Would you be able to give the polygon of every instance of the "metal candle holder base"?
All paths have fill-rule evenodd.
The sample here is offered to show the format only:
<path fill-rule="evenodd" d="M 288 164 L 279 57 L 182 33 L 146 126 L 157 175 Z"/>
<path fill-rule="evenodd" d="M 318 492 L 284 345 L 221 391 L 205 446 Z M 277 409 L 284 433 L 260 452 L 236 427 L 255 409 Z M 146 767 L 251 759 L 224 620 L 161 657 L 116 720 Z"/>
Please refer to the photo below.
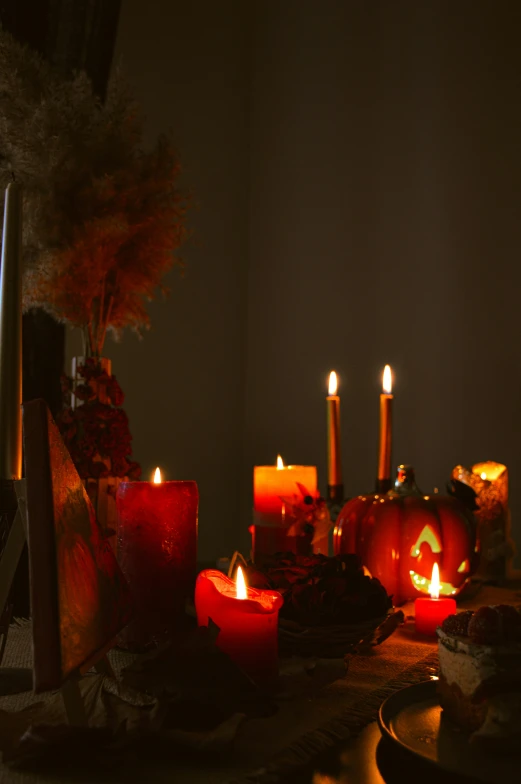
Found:
<path fill-rule="evenodd" d="M 391 490 L 393 486 L 393 482 L 391 478 L 386 479 L 377 479 L 375 485 L 375 492 L 380 494 L 384 494 Z"/>

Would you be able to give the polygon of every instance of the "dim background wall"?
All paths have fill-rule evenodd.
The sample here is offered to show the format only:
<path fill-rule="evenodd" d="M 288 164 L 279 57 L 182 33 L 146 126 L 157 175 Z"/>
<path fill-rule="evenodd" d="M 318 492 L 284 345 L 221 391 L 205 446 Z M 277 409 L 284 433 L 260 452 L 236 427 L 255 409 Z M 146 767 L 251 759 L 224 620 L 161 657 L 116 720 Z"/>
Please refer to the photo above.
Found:
<path fill-rule="evenodd" d="M 521 62 L 516 38 L 521 10 L 516 2 L 346 2 L 342 0 L 265 0 L 259 3 L 150 1 L 123 0 L 117 50 L 147 114 L 150 138 L 171 124 L 196 205 L 191 218 L 194 235 L 184 250 L 188 273 L 181 283 L 173 274 L 171 300 L 151 306 L 153 329 L 140 344 L 131 337 L 108 350 L 125 389 L 138 460 L 149 470 L 158 462 L 174 477 L 197 478 L 201 491 L 200 541 L 202 558 L 214 557 L 240 544 L 246 548 L 252 463 L 273 462 L 279 451 L 287 461 L 318 463 L 323 486 L 325 478 L 325 387 L 328 370 L 336 368 L 341 381 L 344 471 L 348 495 L 372 488 L 375 474 L 378 396 L 382 366 L 389 361 L 395 372 L 395 461 L 414 463 L 421 488 L 443 487 L 453 465 L 494 458 L 509 465 L 514 523 L 521 538 L 521 369 L 519 289 L 520 215 Z"/>
<path fill-rule="evenodd" d="M 182 2 L 170 0 L 123 0 L 114 63 L 122 65 L 147 118 L 147 135 L 150 140 L 171 127 L 183 166 L 183 186 L 191 191 L 190 227 L 192 235 L 181 251 L 186 267 L 183 279 L 176 270 L 169 276 L 170 298 L 150 304 L 152 328 L 140 342 L 130 333 L 118 344 L 107 343 L 106 352 L 113 360 L 113 369 L 126 394 L 125 408 L 129 416 L 136 459 L 141 462 L 145 479 L 158 464 L 170 479 L 197 479 L 200 491 L 200 524 L 199 555 L 203 560 L 227 553 L 233 547 L 239 523 L 240 472 L 243 440 L 242 426 L 245 301 L 244 293 L 247 269 L 248 181 L 248 156 L 247 111 L 250 74 L 246 66 L 250 49 L 243 3 L 237 0 Z"/>

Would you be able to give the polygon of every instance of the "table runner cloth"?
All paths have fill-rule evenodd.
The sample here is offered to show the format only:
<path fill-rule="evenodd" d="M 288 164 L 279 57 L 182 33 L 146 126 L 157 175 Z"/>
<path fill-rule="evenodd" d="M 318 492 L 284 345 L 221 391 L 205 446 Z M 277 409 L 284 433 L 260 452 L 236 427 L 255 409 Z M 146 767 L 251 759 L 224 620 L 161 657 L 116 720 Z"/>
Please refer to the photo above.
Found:
<path fill-rule="evenodd" d="M 129 758 L 115 769 L 100 769 L 95 779 L 101 783 L 146 780 L 157 782 L 171 782 L 177 776 L 186 784 L 261 784 L 276 781 L 285 770 L 307 761 L 324 748 L 340 740 L 355 736 L 376 717 L 379 706 L 385 698 L 399 689 L 435 676 L 437 671 L 437 646 L 434 640 L 420 639 L 415 633 L 413 623 L 409 621 L 379 647 L 364 655 L 358 654 L 351 657 L 346 675 L 321 688 L 312 678 L 306 691 L 280 697 L 278 713 L 270 718 L 249 719 L 242 724 L 232 747 L 219 758 L 206 758 L 202 755 L 180 755 L 176 752 L 166 757 L 152 755 L 146 759 Z M 26 667 L 31 666 L 31 626 L 26 621 L 10 630 L 3 666 Z M 50 773 L 23 771 L 0 764 L 0 784 L 53 784 L 70 780 Z M 521 593 L 511 590 L 486 586 L 478 595 L 463 603 L 466 607 L 478 607 L 484 604 L 521 603 Z M 17 711 L 42 698 L 26 693 L 0 697 L 0 710 Z M 108 657 L 118 673 L 134 659 L 129 653 L 114 649 Z M 403 608 L 406 616 L 414 610 L 411 604 Z"/>

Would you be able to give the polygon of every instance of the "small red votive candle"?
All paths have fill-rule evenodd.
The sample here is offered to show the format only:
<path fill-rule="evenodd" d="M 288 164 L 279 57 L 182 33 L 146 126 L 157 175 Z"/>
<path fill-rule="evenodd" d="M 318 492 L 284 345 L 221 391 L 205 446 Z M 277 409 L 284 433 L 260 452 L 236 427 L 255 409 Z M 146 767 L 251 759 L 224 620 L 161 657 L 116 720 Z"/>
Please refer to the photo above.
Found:
<path fill-rule="evenodd" d="M 424 635 L 435 636 L 437 627 L 450 615 L 456 613 L 457 608 L 455 599 L 448 597 L 439 597 L 440 584 L 439 579 L 439 568 L 436 562 L 433 567 L 432 578 L 429 588 L 430 597 L 421 598 L 415 599 L 415 623 L 417 632 Z"/>
<path fill-rule="evenodd" d="M 185 608 L 185 600 L 192 593 L 196 570 L 198 505 L 198 489 L 195 481 L 161 481 L 161 472 L 157 468 L 153 482 L 124 482 L 119 485 L 116 498 L 118 518 L 118 561 L 128 581 L 134 601 L 134 619 L 120 635 L 119 640 L 122 644 L 138 648 L 167 640 L 178 625 Z"/>
<path fill-rule="evenodd" d="M 278 612 L 283 603 L 283 597 L 277 592 L 246 587 L 241 567 L 238 568 L 237 584 L 218 570 L 206 570 L 200 573 L 196 580 L 195 598 L 198 626 L 208 626 L 209 618 L 220 628 L 216 643 L 218 647 L 232 659 L 237 665 L 256 682 L 265 685 L 275 685 L 278 677 Z"/>

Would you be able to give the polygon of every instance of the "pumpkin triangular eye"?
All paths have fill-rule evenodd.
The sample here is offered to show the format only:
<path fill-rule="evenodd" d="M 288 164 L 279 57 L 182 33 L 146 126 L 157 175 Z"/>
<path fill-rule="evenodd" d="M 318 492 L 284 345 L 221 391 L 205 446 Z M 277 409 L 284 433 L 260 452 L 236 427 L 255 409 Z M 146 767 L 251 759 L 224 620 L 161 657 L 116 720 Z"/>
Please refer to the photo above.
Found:
<path fill-rule="evenodd" d="M 417 558 L 420 554 L 420 548 L 423 543 L 427 543 L 430 547 L 433 553 L 441 553 L 442 551 L 441 545 L 436 534 L 430 526 L 426 525 L 422 530 L 417 540 L 411 549 L 411 557 Z"/>
<path fill-rule="evenodd" d="M 470 571 L 470 564 L 468 559 L 465 559 L 460 565 L 457 570 L 458 573 L 466 573 Z"/>

